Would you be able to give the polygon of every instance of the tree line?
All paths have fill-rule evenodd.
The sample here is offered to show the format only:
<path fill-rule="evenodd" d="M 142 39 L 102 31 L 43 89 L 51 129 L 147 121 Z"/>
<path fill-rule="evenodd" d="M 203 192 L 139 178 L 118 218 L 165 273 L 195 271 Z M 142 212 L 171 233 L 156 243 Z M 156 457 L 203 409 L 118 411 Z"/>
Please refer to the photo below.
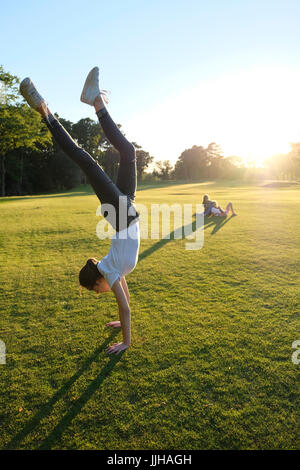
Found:
<path fill-rule="evenodd" d="M 147 179 L 176 180 L 196 181 L 199 180 L 215 180 L 219 179 L 253 181 L 265 179 L 284 180 L 296 180 L 300 179 L 300 143 L 290 143 L 291 150 L 286 154 L 279 154 L 265 160 L 263 167 L 257 167 L 255 162 L 249 162 L 246 166 L 241 157 L 236 156 L 224 157 L 221 148 L 215 143 L 210 143 L 207 148 L 195 145 L 191 148 L 184 150 L 179 157 L 173 168 L 169 160 L 163 161 L 155 162 L 155 167 L 150 175 L 147 175 Z"/>
<path fill-rule="evenodd" d="M 30 108 L 19 93 L 19 78 L 7 72 L 0 65 L 0 152 L 1 196 L 12 195 L 34 194 L 44 192 L 69 190 L 82 183 L 87 184 L 86 178 L 78 166 L 69 159 L 55 142 L 39 114 Z M 138 180 L 184 180 L 189 181 L 211 179 L 252 179 L 263 176 L 275 179 L 296 179 L 300 177 L 300 143 L 291 144 L 291 151 L 285 155 L 278 155 L 266 160 L 264 170 L 244 166 L 242 158 L 235 156 L 225 158 L 219 145 L 211 143 L 206 147 L 196 145 L 183 151 L 173 166 L 169 160 L 154 162 L 154 157 L 144 150 L 136 142 L 132 142 L 136 148 Z M 119 154 L 108 141 L 98 123 L 89 118 L 84 118 L 75 123 L 59 117 L 61 123 L 77 142 L 98 162 L 111 178 L 115 182 L 119 163 Z"/>

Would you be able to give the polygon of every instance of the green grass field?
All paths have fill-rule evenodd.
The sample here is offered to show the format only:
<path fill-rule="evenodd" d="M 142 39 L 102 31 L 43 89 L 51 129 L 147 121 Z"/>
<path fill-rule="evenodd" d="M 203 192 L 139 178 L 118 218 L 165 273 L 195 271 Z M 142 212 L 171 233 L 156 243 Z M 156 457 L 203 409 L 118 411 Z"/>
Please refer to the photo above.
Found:
<path fill-rule="evenodd" d="M 7 365 L 0 365 L 1 388 L 0 403 L 0 448 L 8 449 L 299 449 L 298 411 L 299 407 L 299 366 L 292 363 L 292 342 L 300 338 L 299 323 L 300 293 L 300 186 L 280 188 L 212 183 L 145 186 L 137 193 L 137 203 L 197 203 L 206 191 L 222 205 L 232 199 L 239 215 L 221 223 L 208 219 L 204 228 L 205 246 L 199 251 L 185 251 L 185 240 L 141 240 L 140 263 L 127 279 L 131 295 L 133 345 L 120 357 L 108 357 L 105 352 L 107 345 L 121 337 L 121 333 L 104 328 L 106 321 L 118 318 L 113 293 L 98 295 L 86 292 L 80 298 L 78 287 L 78 271 L 88 256 L 102 257 L 108 251 L 109 241 L 101 241 L 95 236 L 97 199 L 86 187 L 70 193 L 1 199 L 1 301 L 0 339 L 6 343 Z"/>

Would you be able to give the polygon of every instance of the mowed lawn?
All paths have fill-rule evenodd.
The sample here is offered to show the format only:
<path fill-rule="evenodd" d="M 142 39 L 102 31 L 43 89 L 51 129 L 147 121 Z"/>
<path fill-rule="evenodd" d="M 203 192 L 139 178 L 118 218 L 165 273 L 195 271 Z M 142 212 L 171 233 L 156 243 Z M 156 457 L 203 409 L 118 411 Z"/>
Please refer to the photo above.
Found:
<path fill-rule="evenodd" d="M 208 219 L 204 228 L 205 237 L 203 249 L 195 251 L 185 250 L 186 240 L 141 240 L 140 263 L 127 279 L 131 295 L 132 323 L 132 347 L 120 357 L 109 357 L 105 351 L 107 345 L 121 339 L 121 333 L 105 328 L 105 322 L 118 318 L 113 293 L 98 295 L 86 291 L 79 297 L 78 272 L 89 256 L 100 258 L 107 253 L 109 241 L 101 241 L 95 236 L 97 199 L 87 188 L 70 193 L 0 199 L 1 223 L 1 260 L 0 339 L 5 342 L 7 350 L 6 365 L 0 365 L 1 388 L 0 401 L 0 448 L 11 449 L 299 449 L 299 366 L 292 363 L 292 342 L 300 339 L 299 321 L 300 299 L 300 186 L 268 188 L 257 185 L 224 184 L 211 182 L 143 188 L 137 192 L 137 203 L 197 203 L 206 191 L 223 206 L 231 199 L 239 216 L 222 222 Z"/>

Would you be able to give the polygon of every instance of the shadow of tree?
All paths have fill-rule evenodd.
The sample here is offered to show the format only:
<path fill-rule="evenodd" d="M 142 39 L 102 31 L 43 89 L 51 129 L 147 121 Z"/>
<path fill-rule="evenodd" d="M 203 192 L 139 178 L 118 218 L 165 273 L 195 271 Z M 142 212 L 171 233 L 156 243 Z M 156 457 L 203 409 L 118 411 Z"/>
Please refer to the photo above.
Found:
<path fill-rule="evenodd" d="M 76 191 L 78 192 L 62 193 L 52 193 L 54 194 L 49 193 L 40 195 L 17 196 L 11 196 L 1 197 L 0 200 L 0 204 L 3 203 L 11 202 L 16 201 L 27 200 L 31 201 L 34 199 L 41 200 L 39 199 L 60 198 L 69 197 L 86 196 L 95 195 L 94 192 L 84 191 Z"/>
<path fill-rule="evenodd" d="M 67 190 L 60 192 L 49 192 L 45 193 L 24 195 L 16 196 L 8 196 L 0 197 L 0 204 L 8 202 L 15 201 L 38 199 L 59 198 L 65 197 L 88 196 L 96 196 L 91 186 L 87 184 L 78 187 L 74 190 Z M 152 189 L 157 189 L 181 185 L 186 185 L 186 181 L 183 182 L 179 181 L 172 181 L 168 182 L 166 181 L 153 184 L 149 183 L 150 184 L 140 183 L 138 184 L 137 191 L 142 191 Z"/>

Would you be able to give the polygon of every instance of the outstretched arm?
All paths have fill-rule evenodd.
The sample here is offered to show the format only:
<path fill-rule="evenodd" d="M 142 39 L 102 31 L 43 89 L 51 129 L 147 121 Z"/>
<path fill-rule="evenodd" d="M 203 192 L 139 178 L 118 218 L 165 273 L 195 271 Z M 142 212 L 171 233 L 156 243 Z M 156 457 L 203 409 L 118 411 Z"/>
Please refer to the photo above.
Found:
<path fill-rule="evenodd" d="M 129 347 L 131 342 L 130 314 L 130 309 L 126 294 L 122 285 L 122 280 L 118 279 L 112 286 L 112 290 L 114 293 L 118 304 L 120 321 L 123 335 L 123 343 L 115 343 L 106 350 L 109 354 L 114 353 L 118 354 Z M 126 284 L 127 291 L 129 295 L 128 289 Z"/>
<path fill-rule="evenodd" d="M 122 277 L 121 280 L 121 284 L 127 300 L 129 306 L 129 304 L 130 296 L 129 291 L 125 277 Z M 120 328 L 121 326 L 121 322 L 119 321 L 111 321 L 107 323 L 106 326 L 114 328 Z"/>
<path fill-rule="evenodd" d="M 130 301 L 130 299 L 129 291 L 128 287 L 125 277 L 122 277 L 121 279 L 121 283 L 125 294 L 127 299 L 128 305 Z"/>

